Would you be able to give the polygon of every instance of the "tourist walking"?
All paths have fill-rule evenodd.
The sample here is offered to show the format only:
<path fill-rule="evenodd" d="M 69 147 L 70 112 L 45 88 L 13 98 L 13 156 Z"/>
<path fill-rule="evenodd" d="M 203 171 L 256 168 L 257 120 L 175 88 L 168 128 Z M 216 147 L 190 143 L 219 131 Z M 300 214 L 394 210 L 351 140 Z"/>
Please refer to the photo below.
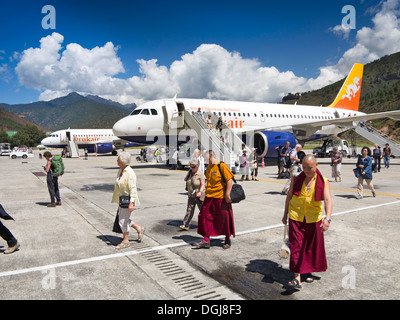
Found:
<path fill-rule="evenodd" d="M 381 165 L 382 153 L 381 149 L 380 148 L 377 144 L 375 144 L 375 148 L 373 150 L 373 160 L 374 158 L 373 171 L 375 173 L 380 172 Z"/>
<path fill-rule="evenodd" d="M 342 153 L 337 149 L 339 148 L 335 146 L 333 149 L 331 156 L 332 176 L 335 180 L 334 179 L 335 182 L 339 181 L 340 182 L 342 181 L 341 174 L 341 170 L 343 157 Z"/>
<path fill-rule="evenodd" d="M 51 203 L 46 206 L 49 207 L 54 207 L 62 205 L 60 194 L 58 182 L 58 178 L 62 173 L 60 172 L 62 163 L 62 159 L 58 156 L 57 158 L 52 155 L 50 151 L 46 151 L 43 155 L 47 161 L 46 165 L 44 169 L 47 174 L 47 183 L 48 189 L 50 196 Z"/>
<path fill-rule="evenodd" d="M 288 194 L 288 192 L 290 188 L 292 177 L 299 168 L 299 163 L 300 165 L 301 160 L 298 155 L 298 151 L 299 153 L 303 147 L 299 144 L 297 144 L 294 149 L 291 149 L 289 155 L 289 160 L 291 164 L 289 171 L 289 177 L 282 191 L 282 194 Z"/>
<path fill-rule="evenodd" d="M 390 148 L 388 143 L 386 143 L 385 146 L 385 148 L 383 148 L 383 154 L 384 164 L 385 168 L 389 168 L 390 164 L 390 158 L 392 154 L 391 148 Z"/>
<path fill-rule="evenodd" d="M 258 157 L 256 149 L 254 149 L 252 155 L 252 157 L 250 161 L 251 174 L 252 180 L 258 181 Z"/>
<path fill-rule="evenodd" d="M 135 208 L 140 204 L 137 192 L 136 180 L 136 175 L 133 169 L 129 166 L 131 161 L 131 156 L 129 152 L 123 151 L 118 155 L 117 163 L 120 168 L 114 185 L 114 190 L 112 198 L 112 203 L 119 203 L 118 212 L 119 225 L 123 234 L 123 240 L 115 249 L 121 249 L 129 247 L 129 236 L 130 228 L 132 227 L 138 232 L 138 242 L 143 241 L 144 227 L 140 226 L 131 220 L 131 215 Z M 129 204 L 123 204 L 124 200 L 127 197 Z"/>
<path fill-rule="evenodd" d="M 188 192 L 188 198 L 186 214 L 183 220 L 183 224 L 179 228 L 183 230 L 189 230 L 191 220 L 192 220 L 196 205 L 200 211 L 205 197 L 205 177 L 204 173 L 200 170 L 199 165 L 199 161 L 194 158 L 189 161 L 190 169 L 187 175 L 184 180 L 186 183 L 186 188 Z"/>
<path fill-rule="evenodd" d="M 0 237 L 4 239 L 7 242 L 8 248 L 2 252 L 5 254 L 10 254 L 18 250 L 20 246 L 19 242 L 17 240 L 7 227 L 3 225 L 1 221 L 0 222 Z M 5 210 L 1 204 L 0 205 L 0 218 L 6 220 L 14 220 Z"/>
<path fill-rule="evenodd" d="M 373 197 L 376 197 L 376 193 L 372 181 L 372 163 L 371 150 L 367 147 L 362 147 L 362 154 L 358 156 L 356 167 L 356 174 L 358 178 L 357 193 L 356 199 L 363 199 L 363 182 L 364 179 L 372 193 Z"/>
<path fill-rule="evenodd" d="M 246 176 L 246 180 L 249 180 L 249 158 L 247 154 L 247 150 L 245 149 L 242 151 L 242 155 L 239 157 L 240 167 L 241 181 L 243 181 Z"/>

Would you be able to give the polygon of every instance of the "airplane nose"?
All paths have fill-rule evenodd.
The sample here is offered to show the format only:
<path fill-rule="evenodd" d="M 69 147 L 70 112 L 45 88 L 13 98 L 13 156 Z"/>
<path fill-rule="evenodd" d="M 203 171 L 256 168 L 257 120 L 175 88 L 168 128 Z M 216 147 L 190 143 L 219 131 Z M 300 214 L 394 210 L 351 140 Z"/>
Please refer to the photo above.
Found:
<path fill-rule="evenodd" d="M 113 127 L 113 132 L 115 136 L 119 137 L 128 136 L 129 134 L 129 127 L 128 123 L 127 118 L 123 118 L 115 123 Z"/>

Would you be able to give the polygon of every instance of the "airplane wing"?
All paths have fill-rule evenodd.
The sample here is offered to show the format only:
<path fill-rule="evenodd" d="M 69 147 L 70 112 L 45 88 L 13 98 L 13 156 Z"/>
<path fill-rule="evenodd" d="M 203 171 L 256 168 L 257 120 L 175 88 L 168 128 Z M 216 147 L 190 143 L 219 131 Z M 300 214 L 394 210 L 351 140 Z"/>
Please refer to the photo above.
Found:
<path fill-rule="evenodd" d="M 359 121 L 366 121 L 375 119 L 386 118 L 390 118 L 399 121 L 400 119 L 400 110 L 396 110 L 394 111 L 382 112 L 349 117 L 338 118 L 319 121 L 308 121 L 294 125 L 290 126 L 286 126 L 270 127 L 265 130 L 281 131 L 300 130 L 305 130 L 309 129 L 318 130 L 324 126 L 331 125 L 335 125 L 339 127 L 356 127 Z"/>

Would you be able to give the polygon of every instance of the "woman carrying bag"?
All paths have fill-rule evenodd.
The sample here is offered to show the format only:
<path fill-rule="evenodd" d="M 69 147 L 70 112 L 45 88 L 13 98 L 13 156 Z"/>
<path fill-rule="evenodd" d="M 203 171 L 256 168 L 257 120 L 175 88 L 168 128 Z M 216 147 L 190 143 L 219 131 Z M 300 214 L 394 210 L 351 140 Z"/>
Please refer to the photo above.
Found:
<path fill-rule="evenodd" d="M 187 209 L 186 214 L 184 218 L 183 223 L 179 228 L 188 232 L 190 224 L 193 217 L 194 211 L 197 204 L 200 211 L 201 209 L 205 195 L 205 176 L 203 172 L 199 168 L 199 160 L 194 158 L 189 162 L 190 170 L 184 180 L 186 183 L 186 189 L 188 192 L 188 198 Z"/>
<path fill-rule="evenodd" d="M 119 167 L 120 167 L 114 187 L 114 191 L 112 199 L 112 203 L 118 203 L 119 205 L 118 211 L 119 225 L 123 234 L 123 240 L 115 249 L 123 249 L 129 247 L 129 237 L 130 227 L 133 227 L 138 233 L 138 241 L 141 242 L 143 238 L 144 228 L 138 225 L 130 219 L 136 205 L 140 205 L 139 199 L 137 194 L 136 179 L 136 175 L 134 171 L 130 166 L 131 157 L 129 153 L 124 151 L 119 154 L 117 161 Z"/>

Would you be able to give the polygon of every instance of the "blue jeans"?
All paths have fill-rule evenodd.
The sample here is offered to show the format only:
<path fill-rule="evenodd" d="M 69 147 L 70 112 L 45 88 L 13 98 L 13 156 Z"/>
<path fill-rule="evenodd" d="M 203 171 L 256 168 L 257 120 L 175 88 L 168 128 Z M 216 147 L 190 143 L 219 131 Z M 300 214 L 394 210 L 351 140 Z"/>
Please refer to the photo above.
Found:
<path fill-rule="evenodd" d="M 11 247 L 15 246 L 17 244 L 17 240 L 15 238 L 9 230 L 9 229 L 4 226 L 0 220 L 0 236 L 6 241 L 7 241 L 8 246 Z"/>
<path fill-rule="evenodd" d="M 390 157 L 388 156 L 384 156 L 384 163 L 385 167 L 389 168 L 390 162 Z"/>
<path fill-rule="evenodd" d="M 54 200 L 57 200 L 57 202 L 61 202 L 60 194 L 59 190 L 58 181 L 58 176 L 54 177 L 50 170 L 47 174 L 47 184 L 50 196 L 51 202 L 51 203 L 55 203 L 56 201 Z"/>

